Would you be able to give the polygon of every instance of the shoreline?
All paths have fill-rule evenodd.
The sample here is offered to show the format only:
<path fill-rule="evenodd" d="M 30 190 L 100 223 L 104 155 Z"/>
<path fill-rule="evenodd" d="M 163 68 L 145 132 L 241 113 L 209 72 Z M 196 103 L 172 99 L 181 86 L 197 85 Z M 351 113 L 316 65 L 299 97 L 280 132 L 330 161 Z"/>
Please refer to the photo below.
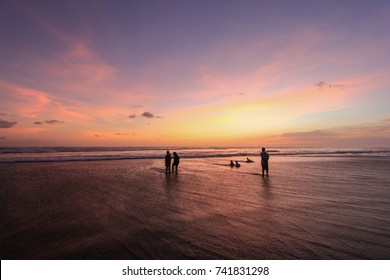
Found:
<path fill-rule="evenodd" d="M 43 162 L 64 162 L 118 160 L 127 160 L 150 159 L 158 160 L 165 156 L 165 150 L 161 148 L 123 148 L 119 149 L 111 148 L 79 148 L 71 147 L 64 149 L 62 147 L 40 148 L 36 148 L 40 152 L 33 151 L 29 148 L 22 148 L 11 151 L 2 151 L 0 146 L 0 163 L 4 163 Z M 367 148 L 363 149 L 349 148 L 282 148 L 276 149 L 271 148 L 267 150 L 272 157 L 374 157 L 385 157 L 390 156 L 390 148 Z M 234 158 L 235 157 L 253 157 L 257 158 L 261 152 L 260 148 L 207 148 L 202 149 L 198 148 L 186 148 L 182 149 L 171 149 L 171 151 L 177 151 L 181 158 L 192 159 Z"/>

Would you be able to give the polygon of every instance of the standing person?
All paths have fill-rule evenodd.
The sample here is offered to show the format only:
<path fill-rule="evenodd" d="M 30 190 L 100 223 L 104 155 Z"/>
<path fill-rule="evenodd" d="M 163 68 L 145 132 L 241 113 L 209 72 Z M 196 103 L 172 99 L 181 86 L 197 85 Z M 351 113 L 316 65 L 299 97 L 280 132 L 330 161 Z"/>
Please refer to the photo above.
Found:
<path fill-rule="evenodd" d="M 177 170 L 179 163 L 180 158 L 176 152 L 173 152 L 173 159 L 172 168 L 172 172 L 176 172 L 177 174 Z"/>
<path fill-rule="evenodd" d="M 268 176 L 268 168 L 269 170 L 268 166 L 269 154 L 266 152 L 264 146 L 262 149 L 261 155 L 260 153 L 261 158 L 262 174 L 263 177 L 266 170 L 266 176 Z"/>
<path fill-rule="evenodd" d="M 164 173 L 170 173 L 171 171 L 171 153 L 170 155 L 169 151 L 166 152 L 165 160 L 166 172 Z"/>

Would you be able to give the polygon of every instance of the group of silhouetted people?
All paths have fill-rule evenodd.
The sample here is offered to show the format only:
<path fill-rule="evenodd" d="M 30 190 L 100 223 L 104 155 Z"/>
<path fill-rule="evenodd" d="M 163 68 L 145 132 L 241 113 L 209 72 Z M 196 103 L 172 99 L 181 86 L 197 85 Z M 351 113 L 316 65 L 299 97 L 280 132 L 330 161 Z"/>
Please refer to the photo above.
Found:
<path fill-rule="evenodd" d="M 241 165 L 237 162 L 239 161 L 235 161 L 235 162 L 234 164 L 233 160 L 231 160 L 229 165 L 231 166 L 229 167 L 240 167 Z"/>
<path fill-rule="evenodd" d="M 173 152 L 173 162 L 171 165 L 172 157 L 169 151 L 166 152 L 165 161 L 166 170 L 165 172 L 166 174 L 173 172 L 178 172 L 178 167 L 180 159 L 180 158 L 176 152 Z M 269 155 L 266 151 L 264 147 L 263 146 L 261 154 L 260 152 L 262 171 L 262 176 L 266 175 L 267 176 L 268 176 L 269 166 L 268 168 Z M 238 161 L 233 162 L 233 160 L 231 160 L 229 165 L 232 167 L 238 167 L 242 166 L 238 163 Z M 246 162 L 250 163 L 255 161 L 252 161 L 248 157 Z M 172 165 L 172 170 L 171 168 Z"/>
<path fill-rule="evenodd" d="M 171 173 L 171 163 L 172 157 L 169 151 L 166 152 L 165 160 L 166 172 L 164 173 Z M 178 166 L 179 164 L 180 158 L 176 152 L 173 152 L 173 159 L 172 168 L 172 172 L 176 172 L 177 173 Z"/>
<path fill-rule="evenodd" d="M 229 166 L 232 167 L 241 167 L 241 166 L 238 161 L 234 161 L 236 162 L 234 164 L 233 160 L 231 160 Z M 248 163 L 253 163 L 254 161 L 248 158 L 247 159 L 245 162 Z"/>
<path fill-rule="evenodd" d="M 263 146 L 262 150 L 261 154 L 260 152 L 262 171 L 262 176 L 266 175 L 267 177 L 268 175 L 269 168 L 268 166 L 269 154 L 266 152 L 264 147 Z M 238 163 L 238 161 L 233 162 L 233 160 L 231 160 L 229 166 L 232 167 L 238 167 L 242 166 Z M 246 162 L 249 163 L 253 163 L 254 161 L 248 158 L 247 158 Z"/>

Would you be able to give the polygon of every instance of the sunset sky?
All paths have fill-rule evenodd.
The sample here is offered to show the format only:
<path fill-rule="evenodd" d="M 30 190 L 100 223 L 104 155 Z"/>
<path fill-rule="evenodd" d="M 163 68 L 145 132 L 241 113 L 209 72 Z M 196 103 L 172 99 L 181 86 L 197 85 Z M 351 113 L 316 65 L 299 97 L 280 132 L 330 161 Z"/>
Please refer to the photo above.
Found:
<path fill-rule="evenodd" d="M 327 1 L 227 0 L 162 1 L 138 0 L 0 0 L 0 146 L 251 146 L 267 146 L 390 147 L 390 0 Z"/>

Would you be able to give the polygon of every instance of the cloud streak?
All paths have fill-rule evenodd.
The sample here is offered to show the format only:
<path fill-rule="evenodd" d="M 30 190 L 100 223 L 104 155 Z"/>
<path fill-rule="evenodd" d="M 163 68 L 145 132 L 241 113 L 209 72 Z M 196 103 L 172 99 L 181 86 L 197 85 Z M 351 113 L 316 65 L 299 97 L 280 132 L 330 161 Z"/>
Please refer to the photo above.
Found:
<path fill-rule="evenodd" d="M 0 80 L 0 91 L 3 98 L 2 105 L 6 106 L 12 110 L 14 114 L 26 117 L 34 117 L 40 112 L 46 108 L 51 103 L 51 99 L 49 95 L 45 92 L 26 87 L 21 85 L 10 83 L 4 80 Z"/>
<path fill-rule="evenodd" d="M 37 121 L 33 123 L 36 125 L 41 125 L 45 124 L 54 125 L 64 123 L 64 121 L 62 121 L 53 119 L 51 120 L 47 120 L 43 122 L 41 121 Z"/>
<path fill-rule="evenodd" d="M 335 136 L 335 133 L 319 130 L 313 130 L 315 131 L 301 132 L 294 132 L 284 133 L 280 136 L 283 137 L 297 139 L 308 139 L 321 138 L 326 137 Z"/>
<path fill-rule="evenodd" d="M 52 125 L 63 123 L 64 123 L 64 121 L 56 120 L 47 120 L 46 123 Z"/>
<path fill-rule="evenodd" d="M 163 116 L 159 116 L 147 111 L 143 112 L 140 116 L 146 118 L 163 118 Z M 137 115 L 135 114 L 130 114 L 128 117 L 128 118 L 133 119 L 137 118 Z"/>
<path fill-rule="evenodd" d="M 234 96 L 245 96 L 246 94 L 242 92 L 233 92 L 229 95 Z"/>
<path fill-rule="evenodd" d="M 7 121 L 2 119 L 0 119 L 0 128 L 10 128 L 14 127 L 17 123 L 16 121 L 12 122 Z"/>
<path fill-rule="evenodd" d="M 145 112 L 140 116 L 142 116 L 146 118 L 163 118 L 163 116 L 157 116 L 147 111 Z"/>
<path fill-rule="evenodd" d="M 349 86 L 348 86 L 344 84 L 332 84 L 321 81 L 313 85 L 319 89 L 327 88 L 332 89 L 340 90 L 342 91 L 346 90 Z"/>

